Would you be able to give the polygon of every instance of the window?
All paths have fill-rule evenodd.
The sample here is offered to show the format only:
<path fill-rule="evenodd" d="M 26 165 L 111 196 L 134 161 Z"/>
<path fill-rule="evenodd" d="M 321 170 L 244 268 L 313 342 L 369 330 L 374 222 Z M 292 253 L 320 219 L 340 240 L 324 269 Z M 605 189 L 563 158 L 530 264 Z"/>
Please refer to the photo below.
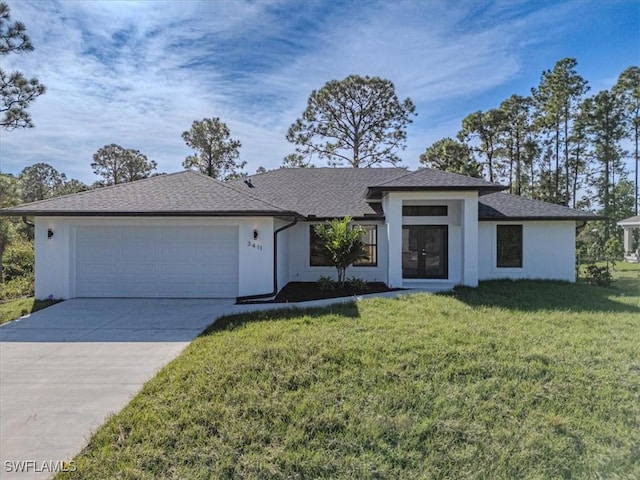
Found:
<path fill-rule="evenodd" d="M 522 268 L 523 262 L 523 229 L 522 225 L 497 225 L 497 268 Z"/>
<path fill-rule="evenodd" d="M 354 263 L 354 266 L 377 266 L 377 225 L 363 225 L 362 228 L 366 231 L 363 237 L 364 243 L 364 248 L 368 258 Z M 334 266 L 325 250 L 322 241 L 315 231 L 315 225 L 310 225 L 310 266 L 323 267 Z"/>
<path fill-rule="evenodd" d="M 442 205 L 428 206 L 424 205 L 420 206 L 404 205 L 402 209 L 402 216 L 448 216 L 448 205 Z"/>
<path fill-rule="evenodd" d="M 377 225 L 362 225 L 361 227 L 365 230 L 365 234 L 363 237 L 364 245 L 364 249 L 368 258 L 353 263 L 354 266 L 377 266 Z"/>
<path fill-rule="evenodd" d="M 317 234 L 315 230 L 316 225 L 310 225 L 310 266 L 333 266 L 329 256 L 326 252 L 323 245 L 321 238 Z"/>

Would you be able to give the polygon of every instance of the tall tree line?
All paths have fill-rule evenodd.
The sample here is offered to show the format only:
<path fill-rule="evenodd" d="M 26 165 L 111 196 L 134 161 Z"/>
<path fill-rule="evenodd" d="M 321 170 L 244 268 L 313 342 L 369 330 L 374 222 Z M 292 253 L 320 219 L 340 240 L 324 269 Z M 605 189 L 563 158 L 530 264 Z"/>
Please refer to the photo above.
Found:
<path fill-rule="evenodd" d="M 444 139 L 427 148 L 421 159 L 425 165 L 435 166 L 433 158 L 444 159 L 436 167 L 461 173 L 479 171 L 488 181 L 508 183 L 510 193 L 573 207 L 591 209 L 611 218 L 604 226 L 604 238 L 608 238 L 618 219 L 638 214 L 638 149 L 640 125 L 640 67 L 632 66 L 623 71 L 612 88 L 591 94 L 588 81 L 578 74 L 576 59 L 564 58 L 556 63 L 553 69 L 544 71 L 537 87 L 532 88 L 528 96 L 512 95 L 495 108 L 471 113 L 463 119 L 457 140 L 447 139 L 449 148 L 457 141 L 459 151 L 470 151 L 471 155 L 465 155 L 470 166 L 461 169 L 459 163 L 448 162 L 446 156 L 436 154 L 441 150 Z M 632 171 L 627 171 L 624 164 L 627 158 L 633 158 Z"/>

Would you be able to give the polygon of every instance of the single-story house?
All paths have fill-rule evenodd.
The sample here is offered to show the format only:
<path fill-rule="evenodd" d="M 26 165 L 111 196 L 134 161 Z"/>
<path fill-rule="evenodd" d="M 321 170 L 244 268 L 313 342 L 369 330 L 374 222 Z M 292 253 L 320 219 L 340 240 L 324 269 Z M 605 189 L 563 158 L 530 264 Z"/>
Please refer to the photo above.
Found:
<path fill-rule="evenodd" d="M 623 220 L 617 223 L 617 225 L 622 226 L 624 231 L 623 236 L 624 250 L 625 252 L 624 257 L 626 261 L 637 263 L 640 262 L 640 245 L 634 252 L 633 247 L 633 231 L 636 229 L 640 230 L 640 216 L 635 216 Z"/>
<path fill-rule="evenodd" d="M 156 176 L 148 179 L 2 209 L 0 214 L 35 218 L 35 289 L 37 298 L 112 297 L 187 297 L 192 298 L 271 297 L 290 281 L 316 281 L 321 276 L 336 275 L 319 247 L 313 226 L 330 219 L 348 215 L 365 228 L 368 258 L 349 268 L 347 276 L 385 283 L 391 287 L 451 288 L 457 285 L 477 286 L 479 280 L 506 278 L 575 280 L 575 234 L 577 224 L 600 218 L 593 214 L 504 193 L 505 186 L 474 178 L 425 168 L 413 172 L 400 168 L 317 168 L 309 169 L 280 169 L 224 183 L 191 171 Z"/>

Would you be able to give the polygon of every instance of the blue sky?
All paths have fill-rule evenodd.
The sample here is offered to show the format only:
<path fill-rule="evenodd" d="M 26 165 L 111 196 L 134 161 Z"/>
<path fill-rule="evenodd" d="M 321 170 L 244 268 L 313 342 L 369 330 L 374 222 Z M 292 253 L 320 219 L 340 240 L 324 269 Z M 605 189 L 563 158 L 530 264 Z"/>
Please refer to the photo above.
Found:
<path fill-rule="evenodd" d="M 407 149 L 401 153 L 405 167 L 417 168 L 419 154 L 436 139 L 457 134 L 462 118 L 474 111 L 492 108 L 514 93 L 525 95 L 539 83 L 541 73 L 566 56 L 578 59 L 578 72 L 590 82 L 591 94 L 611 87 L 625 67 L 640 64 L 640 2 L 607 0 L 581 1 L 298 1 L 288 0 L 250 1 L 8 1 L 13 19 L 24 22 L 36 51 L 2 58 L 2 68 L 37 77 L 49 90 L 29 108 L 36 128 L 0 133 L 0 172 L 13 174 L 36 162 L 45 162 L 71 177 L 90 183 L 97 179 L 90 168 L 93 153 L 110 142 L 139 150 L 158 162 L 158 172 L 181 171 L 181 163 L 190 152 L 180 135 L 195 120 L 219 116 L 230 128 L 232 137 L 242 141 L 241 158 L 247 161 L 246 171 L 253 174 L 258 167 L 275 168 L 294 147 L 284 139 L 288 128 L 303 111 L 309 94 L 331 80 L 354 74 L 379 76 L 393 80 L 399 98 L 411 97 L 419 114 L 408 130 Z"/>

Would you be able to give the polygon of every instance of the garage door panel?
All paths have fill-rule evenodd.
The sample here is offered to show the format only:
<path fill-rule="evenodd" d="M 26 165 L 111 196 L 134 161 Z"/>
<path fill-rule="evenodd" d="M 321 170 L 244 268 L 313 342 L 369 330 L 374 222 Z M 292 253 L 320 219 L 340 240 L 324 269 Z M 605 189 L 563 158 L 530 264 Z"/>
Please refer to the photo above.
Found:
<path fill-rule="evenodd" d="M 117 297 L 118 295 L 116 291 L 112 282 L 86 281 L 83 285 L 84 296 L 91 297 Z"/>
<path fill-rule="evenodd" d="M 125 276 L 129 275 L 134 277 L 148 275 L 152 278 L 158 274 L 157 265 L 148 263 L 132 262 L 129 263 L 119 264 L 117 269 L 119 274 Z"/>
<path fill-rule="evenodd" d="M 238 296 L 238 227 L 129 227 L 119 226 L 115 227 L 77 227 L 76 232 L 76 296 L 121 297 L 226 298 Z"/>
<path fill-rule="evenodd" d="M 96 262 L 91 264 L 83 263 L 79 263 L 77 269 L 78 273 L 85 275 L 89 278 L 94 275 L 98 279 L 102 278 L 102 273 L 113 274 L 117 273 L 117 267 L 114 262 L 103 263 L 99 262 Z"/>
<path fill-rule="evenodd" d="M 148 242 L 150 238 L 156 237 L 160 234 L 154 230 L 154 227 L 130 227 L 120 229 L 117 235 L 122 241 L 131 242 Z"/>
<path fill-rule="evenodd" d="M 186 278 L 193 280 L 198 274 L 198 266 L 193 264 L 185 264 L 175 263 L 177 264 L 163 265 L 159 265 L 159 275 L 165 276 L 168 279 Z"/>
<path fill-rule="evenodd" d="M 122 297 L 157 297 L 156 293 L 157 289 L 155 285 L 151 283 L 147 282 L 133 281 L 122 281 L 118 286 L 117 292 L 117 296 Z"/>
<path fill-rule="evenodd" d="M 121 261 L 139 263 L 148 263 L 157 264 L 158 256 L 153 248 L 147 245 L 133 245 L 126 247 L 122 247 L 117 257 Z"/>
<path fill-rule="evenodd" d="M 194 248 L 193 246 L 185 245 L 178 245 L 174 246 L 160 246 L 157 253 L 164 258 L 167 264 L 180 264 L 185 262 L 192 263 L 198 262 L 199 258 L 198 252 L 202 251 L 203 247 Z"/>
<path fill-rule="evenodd" d="M 119 232 L 111 227 L 92 227 L 88 228 L 83 228 L 83 233 L 82 240 L 86 242 L 110 242 L 116 240 L 119 234 Z"/>

